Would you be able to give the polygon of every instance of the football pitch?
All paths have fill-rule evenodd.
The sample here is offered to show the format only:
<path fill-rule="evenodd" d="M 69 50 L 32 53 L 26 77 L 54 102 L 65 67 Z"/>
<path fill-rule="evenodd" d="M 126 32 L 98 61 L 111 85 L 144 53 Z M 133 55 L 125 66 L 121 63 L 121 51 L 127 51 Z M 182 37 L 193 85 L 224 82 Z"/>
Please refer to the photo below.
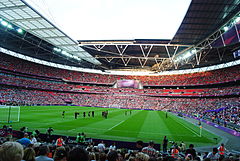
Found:
<path fill-rule="evenodd" d="M 164 136 L 166 135 L 169 141 L 174 141 L 179 143 L 183 141 L 188 144 L 192 143 L 199 146 L 212 145 L 216 144 L 216 138 L 220 142 L 220 137 L 208 131 L 203 127 L 200 136 L 200 127 L 168 112 L 166 119 L 166 112 L 160 111 L 136 110 L 131 110 L 126 109 L 108 108 L 85 107 L 75 106 L 25 106 L 21 107 L 20 122 L 12 123 L 14 130 L 19 130 L 21 127 L 26 126 L 30 132 L 36 129 L 45 134 L 48 127 L 53 127 L 54 131 L 53 134 L 56 134 L 70 136 L 74 136 L 83 131 L 88 137 L 101 139 L 125 141 L 134 141 L 141 140 L 148 143 L 151 140 L 161 144 Z M 108 118 L 102 118 L 102 112 L 108 110 Z M 88 111 L 94 111 L 94 117 L 88 115 Z M 77 119 L 74 118 L 74 113 L 79 111 L 79 115 Z M 63 119 L 62 115 L 62 111 L 65 111 L 65 115 Z M 83 112 L 86 112 L 86 118 L 83 117 Z"/>

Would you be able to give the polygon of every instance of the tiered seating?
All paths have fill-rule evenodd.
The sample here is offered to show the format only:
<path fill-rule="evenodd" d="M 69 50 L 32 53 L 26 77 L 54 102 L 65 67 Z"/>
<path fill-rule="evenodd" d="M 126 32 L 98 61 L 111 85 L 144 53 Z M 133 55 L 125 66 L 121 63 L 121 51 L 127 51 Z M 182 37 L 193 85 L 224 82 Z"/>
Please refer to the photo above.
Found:
<path fill-rule="evenodd" d="M 240 107 L 240 102 L 239 97 L 233 98 L 214 98 L 209 99 L 205 98 L 165 98 L 131 95 L 133 96 L 125 95 L 127 96 L 114 94 L 110 95 L 94 94 L 82 94 L 64 93 L 43 91 L 20 89 L 14 88 L 8 89 L 10 88 L 0 87 L 0 101 L 4 103 L 29 104 L 40 104 L 38 105 L 47 104 L 66 104 L 65 100 L 71 100 L 74 105 L 81 105 L 90 106 L 97 107 L 95 106 L 106 107 L 126 108 L 141 109 L 166 110 L 170 110 L 184 113 L 201 117 L 205 116 L 208 117 L 216 113 L 209 113 L 205 111 L 210 110 L 215 110 L 223 107 L 229 109 L 223 112 L 230 112 L 229 115 L 224 114 L 220 114 L 219 118 L 224 116 L 226 121 L 233 123 L 238 125 L 240 120 L 235 118 L 239 117 L 239 108 L 236 110 L 232 110 L 236 107 Z M 233 109 L 229 111 L 230 107 Z"/>
<path fill-rule="evenodd" d="M 232 95 L 236 95 L 240 93 L 240 87 L 234 87 L 216 88 L 206 89 L 208 88 L 198 89 L 139 89 L 117 88 L 113 88 L 97 86 L 83 86 L 79 85 L 67 84 L 66 83 L 62 81 L 60 82 L 47 80 L 43 80 L 34 78 L 30 78 L 21 76 L 17 76 L 1 73 L 0 74 L 1 84 L 8 85 L 30 88 L 45 90 L 65 91 L 66 92 L 96 93 L 113 94 L 113 93 L 118 94 L 125 94 L 127 95 L 132 94 L 137 95 L 168 96 L 211 96 Z"/>
<path fill-rule="evenodd" d="M 30 104 L 66 104 L 66 100 L 70 100 L 75 105 L 81 105 L 107 107 L 146 109 L 153 109 L 155 110 L 170 109 L 174 111 L 209 118 L 211 117 L 220 118 L 226 122 L 238 125 L 239 121 L 236 116 L 239 116 L 239 111 L 235 109 L 239 106 L 239 97 L 231 98 L 217 98 L 207 99 L 206 96 L 224 96 L 228 95 L 232 97 L 240 94 L 240 86 L 229 87 L 188 89 L 139 89 L 117 88 L 113 88 L 101 86 L 90 86 L 73 84 L 69 84 L 68 81 L 82 82 L 95 84 L 100 83 L 113 84 L 116 80 L 123 79 L 138 79 L 146 85 L 162 86 L 163 85 L 182 86 L 219 83 L 234 81 L 240 79 L 240 66 L 237 66 L 219 70 L 206 72 L 180 75 L 156 76 L 128 76 L 106 75 L 69 71 L 41 65 L 29 62 L 3 54 L 0 54 L 0 76 L 1 82 L 0 95 L 0 101 L 3 103 Z M 224 107 L 228 107 L 224 111 L 230 114 L 221 114 L 207 113 L 204 111 L 217 109 Z M 150 96 L 167 96 L 171 98 L 165 98 L 149 97 Z M 174 98 L 172 97 L 190 97 L 188 98 Z M 190 98 L 194 96 L 194 100 Z M 90 93 L 88 94 L 81 94 L 83 93 Z"/>
<path fill-rule="evenodd" d="M 38 75 L 46 77 L 46 76 L 55 78 L 59 78 L 70 81 L 79 82 L 89 83 L 112 84 L 117 80 L 124 79 L 133 79 L 140 80 L 145 86 L 149 85 L 154 86 L 178 86 L 195 85 L 210 84 L 228 82 L 238 80 L 240 80 L 240 66 L 236 66 L 224 69 L 217 70 L 213 71 L 194 73 L 190 74 L 176 75 L 149 76 L 131 76 L 107 75 L 88 73 L 64 70 L 37 64 L 33 63 L 9 56 L 5 54 L 0 53 L 0 62 L 1 60 L 0 68 L 8 69 L 12 71 L 26 73 L 34 75 Z"/>

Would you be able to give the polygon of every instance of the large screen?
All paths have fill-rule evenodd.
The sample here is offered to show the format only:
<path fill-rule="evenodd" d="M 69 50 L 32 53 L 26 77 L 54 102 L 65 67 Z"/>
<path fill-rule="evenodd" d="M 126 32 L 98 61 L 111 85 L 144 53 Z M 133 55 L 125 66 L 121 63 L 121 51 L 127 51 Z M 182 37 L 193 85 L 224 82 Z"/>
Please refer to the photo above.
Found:
<path fill-rule="evenodd" d="M 117 86 L 117 88 L 140 88 L 140 86 L 141 86 L 139 81 L 137 80 L 118 80 L 116 84 Z"/>

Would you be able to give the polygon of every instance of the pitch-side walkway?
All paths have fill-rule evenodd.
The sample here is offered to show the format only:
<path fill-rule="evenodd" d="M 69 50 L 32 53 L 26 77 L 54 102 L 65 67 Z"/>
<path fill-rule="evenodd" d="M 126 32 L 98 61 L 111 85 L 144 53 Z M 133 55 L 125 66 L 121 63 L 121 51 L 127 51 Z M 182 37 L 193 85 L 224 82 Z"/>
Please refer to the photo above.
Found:
<path fill-rule="evenodd" d="M 240 137 L 234 136 L 219 129 L 202 122 L 203 127 L 207 130 L 220 136 L 221 138 L 222 136 L 222 141 L 217 145 L 213 147 L 219 147 L 221 143 L 224 143 L 227 150 L 229 150 L 229 152 L 238 153 L 240 154 Z M 196 147 L 196 149 L 199 153 L 200 152 L 212 151 L 213 146 L 206 146 L 204 147 Z M 182 118 L 185 119 L 185 120 L 191 122 L 189 123 L 193 123 L 197 124 L 198 122 L 199 121 L 191 118 L 185 117 Z"/>

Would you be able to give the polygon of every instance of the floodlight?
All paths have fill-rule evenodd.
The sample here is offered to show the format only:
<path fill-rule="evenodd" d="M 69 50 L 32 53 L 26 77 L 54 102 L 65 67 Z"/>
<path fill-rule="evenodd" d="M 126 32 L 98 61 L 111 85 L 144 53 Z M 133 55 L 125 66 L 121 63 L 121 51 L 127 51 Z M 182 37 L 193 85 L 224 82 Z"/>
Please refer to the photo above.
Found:
<path fill-rule="evenodd" d="M 225 32 L 228 31 L 229 27 L 228 29 L 228 26 L 224 26 L 226 27 L 223 27 L 223 29 Z"/>
<path fill-rule="evenodd" d="M 63 50 L 61 53 L 65 55 L 69 55 L 68 54 L 67 52 Z"/>
<path fill-rule="evenodd" d="M 7 28 L 12 29 L 13 29 L 13 27 L 10 23 L 9 25 L 8 23 Z"/>
<path fill-rule="evenodd" d="M 2 20 L 1 23 L 3 26 L 7 26 L 8 24 L 6 21 Z"/>
<path fill-rule="evenodd" d="M 18 28 L 17 31 L 19 33 L 23 33 L 23 30 L 20 28 Z"/>
<path fill-rule="evenodd" d="M 80 61 L 82 59 L 80 58 L 79 57 L 75 55 L 71 56 L 75 59 Z"/>
<path fill-rule="evenodd" d="M 238 23 L 240 20 L 240 16 L 236 17 L 237 18 L 233 21 L 236 23 Z"/>
<path fill-rule="evenodd" d="M 61 49 L 55 47 L 55 48 L 52 49 L 57 52 L 61 52 Z"/>

